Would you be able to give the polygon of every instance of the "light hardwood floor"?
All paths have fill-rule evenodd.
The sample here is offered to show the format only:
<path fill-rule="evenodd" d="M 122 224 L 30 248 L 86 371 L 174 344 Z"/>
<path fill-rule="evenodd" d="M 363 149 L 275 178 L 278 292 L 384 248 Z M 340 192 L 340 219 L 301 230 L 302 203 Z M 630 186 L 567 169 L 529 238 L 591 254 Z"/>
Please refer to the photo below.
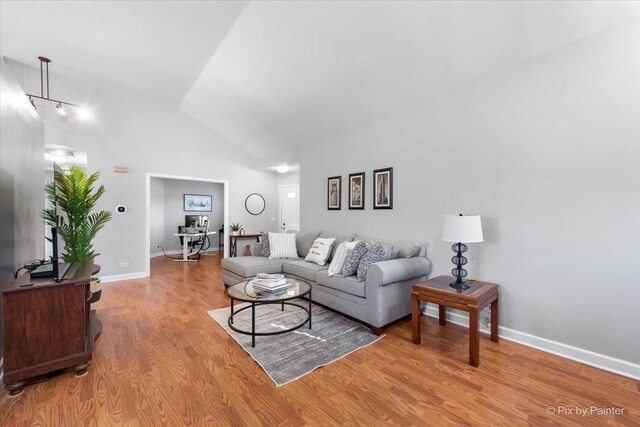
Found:
<path fill-rule="evenodd" d="M 68 371 L 48 382 L 28 387 L 20 397 L 10 399 L 3 395 L 0 401 L 0 425 L 59 426 L 101 425 L 246 425 L 250 426 L 351 425 L 570 425 L 640 425 L 640 394 L 637 382 L 504 340 L 497 344 L 482 336 L 480 368 L 472 368 L 467 363 L 467 329 L 455 325 L 439 326 L 437 319 L 422 316 L 423 338 L 421 346 L 412 344 L 410 321 L 401 321 L 387 329 L 384 339 L 278 389 L 263 371 L 207 314 L 207 310 L 229 306 L 228 299 L 224 296 L 218 257 L 205 257 L 198 263 L 176 263 L 164 258 L 152 259 L 152 278 L 105 284 L 98 314 L 104 325 L 88 375 L 77 379 Z M 547 414 L 547 407 L 614 407 L 625 408 L 622 415 L 612 416 Z"/>

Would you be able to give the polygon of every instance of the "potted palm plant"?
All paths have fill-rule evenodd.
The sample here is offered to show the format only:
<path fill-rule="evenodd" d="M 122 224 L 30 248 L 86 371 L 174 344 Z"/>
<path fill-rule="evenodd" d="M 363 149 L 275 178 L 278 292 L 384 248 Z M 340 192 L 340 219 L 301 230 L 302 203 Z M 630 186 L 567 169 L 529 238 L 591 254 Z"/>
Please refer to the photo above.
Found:
<path fill-rule="evenodd" d="M 94 185 L 99 177 L 99 171 L 89 175 L 85 170 L 77 166 L 72 166 L 67 173 L 54 170 L 55 180 L 46 184 L 45 191 L 49 200 L 54 206 L 58 206 L 66 215 L 58 215 L 55 208 L 43 209 L 43 217 L 46 224 L 55 227 L 64 241 L 64 247 L 63 260 L 68 263 L 91 260 L 100 254 L 94 252 L 92 242 L 98 232 L 112 217 L 110 212 L 106 211 L 92 212 L 98 199 L 102 196 L 105 190 L 102 185 L 95 190 Z"/>

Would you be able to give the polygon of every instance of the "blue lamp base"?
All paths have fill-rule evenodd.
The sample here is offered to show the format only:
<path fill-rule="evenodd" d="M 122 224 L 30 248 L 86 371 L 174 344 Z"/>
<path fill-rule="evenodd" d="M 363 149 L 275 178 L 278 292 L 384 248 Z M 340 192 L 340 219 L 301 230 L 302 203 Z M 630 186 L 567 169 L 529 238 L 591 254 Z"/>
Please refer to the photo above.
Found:
<path fill-rule="evenodd" d="M 462 243 L 458 242 L 458 243 L 453 244 L 451 248 L 456 254 L 451 260 L 456 266 L 451 272 L 454 277 L 456 277 L 456 281 L 449 284 L 449 286 L 457 290 L 457 292 L 463 292 L 471 287 L 462 279 L 467 277 L 467 271 L 462 267 L 467 264 L 467 258 L 461 255 L 468 250 L 468 246 Z"/>

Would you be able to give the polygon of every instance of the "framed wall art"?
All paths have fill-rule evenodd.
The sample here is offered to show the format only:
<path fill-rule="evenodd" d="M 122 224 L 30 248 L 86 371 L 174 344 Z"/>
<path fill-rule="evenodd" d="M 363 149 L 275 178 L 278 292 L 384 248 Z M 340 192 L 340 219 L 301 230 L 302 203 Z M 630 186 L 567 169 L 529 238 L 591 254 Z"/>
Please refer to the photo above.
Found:
<path fill-rule="evenodd" d="M 328 177 L 327 198 L 327 210 L 341 210 L 341 183 L 342 177 L 340 176 Z"/>
<path fill-rule="evenodd" d="M 349 201 L 348 208 L 352 210 L 365 210 L 365 172 L 361 172 L 359 173 L 354 173 L 349 175 Z"/>
<path fill-rule="evenodd" d="M 373 197 L 373 209 L 393 209 L 393 168 L 385 168 L 383 169 L 374 170 L 373 175 L 374 186 Z"/>
<path fill-rule="evenodd" d="M 184 194 L 184 211 L 189 212 L 212 212 L 212 195 L 204 195 Z"/>

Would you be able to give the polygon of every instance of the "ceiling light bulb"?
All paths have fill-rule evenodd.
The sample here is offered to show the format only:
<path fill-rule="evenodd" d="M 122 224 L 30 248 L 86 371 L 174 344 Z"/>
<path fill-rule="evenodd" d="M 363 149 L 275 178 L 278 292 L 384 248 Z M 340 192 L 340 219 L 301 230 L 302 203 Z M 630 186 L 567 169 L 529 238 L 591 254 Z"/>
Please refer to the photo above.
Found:
<path fill-rule="evenodd" d="M 90 119 L 92 115 L 91 116 L 91 111 L 87 108 L 81 107 L 77 109 L 77 116 L 83 119 Z"/>
<path fill-rule="evenodd" d="M 61 104 L 62 103 L 58 103 L 56 106 L 57 112 L 61 115 L 63 116 L 66 115 L 66 111 Z"/>
<path fill-rule="evenodd" d="M 275 169 L 278 172 L 283 174 L 289 171 L 289 167 L 286 165 L 279 165 L 281 166 L 276 166 Z"/>

